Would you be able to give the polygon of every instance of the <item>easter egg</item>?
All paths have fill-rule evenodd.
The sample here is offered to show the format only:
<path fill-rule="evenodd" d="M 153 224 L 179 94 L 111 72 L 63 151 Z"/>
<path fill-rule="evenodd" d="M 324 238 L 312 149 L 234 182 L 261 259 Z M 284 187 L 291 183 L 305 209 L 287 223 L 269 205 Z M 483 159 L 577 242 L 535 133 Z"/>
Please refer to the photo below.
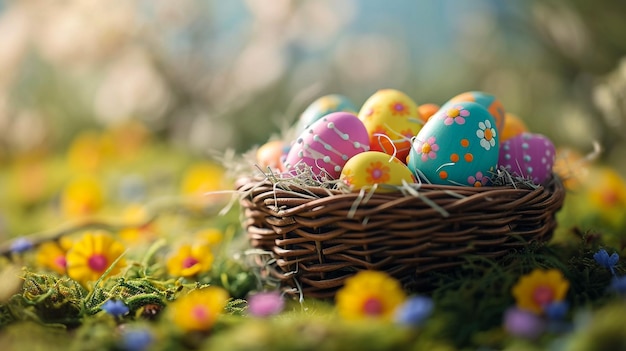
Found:
<path fill-rule="evenodd" d="M 477 91 L 472 91 L 468 92 L 462 93 L 450 99 L 446 104 L 466 101 L 471 102 L 475 102 L 487 109 L 490 114 L 494 117 L 497 130 L 502 131 L 503 130 L 506 116 L 505 114 L 505 110 L 502 104 L 495 96 L 485 92 Z"/>
<path fill-rule="evenodd" d="M 352 190 L 369 189 L 376 185 L 375 192 L 385 192 L 396 191 L 395 186 L 401 186 L 403 182 L 412 183 L 416 182 L 412 173 L 409 169 L 402 161 L 397 158 L 378 151 L 368 151 L 357 154 L 346 162 L 339 178 L 352 187 Z"/>
<path fill-rule="evenodd" d="M 517 115 L 508 112 L 504 115 L 506 115 L 503 129 L 501 130 L 500 141 L 502 142 L 509 139 L 513 137 L 529 131 L 525 124 Z"/>
<path fill-rule="evenodd" d="M 423 124 L 420 118 L 417 105 L 411 98 L 402 92 L 392 89 L 384 89 L 378 91 L 368 98 L 361 108 L 358 115 L 367 129 L 369 136 L 371 149 L 375 151 L 381 151 L 391 155 L 394 155 L 401 160 L 405 160 L 411 148 L 411 138 L 414 137 L 421 128 Z"/>
<path fill-rule="evenodd" d="M 555 148 L 551 140 L 540 134 L 524 133 L 502 142 L 500 146 L 499 166 L 507 169 L 513 175 L 527 179 L 531 179 L 535 184 L 541 184 L 550 179 L 555 160 Z"/>
<path fill-rule="evenodd" d="M 256 152 L 256 160 L 258 165 L 265 171 L 268 167 L 272 170 L 276 170 L 278 171 L 282 170 L 282 163 L 286 156 L 289 149 L 289 145 L 287 145 L 284 141 L 280 140 L 274 140 L 266 143 L 259 147 Z"/>
<path fill-rule="evenodd" d="M 310 167 L 313 174 L 319 177 L 329 176 L 334 179 L 338 178 L 345 163 L 353 156 L 361 152 L 369 150 L 369 136 L 365 127 L 359 118 L 355 114 L 344 112 L 335 112 L 324 116 L 303 131 L 291 148 L 284 162 L 284 170 L 292 174 L 300 167 L 305 166 Z"/>
<path fill-rule="evenodd" d="M 350 112 L 356 114 L 358 109 L 352 102 L 352 101 L 343 95 L 335 94 L 330 94 L 318 98 L 309 105 L 299 117 L 297 128 L 298 132 L 302 131 L 322 117 L 333 112 Z"/>
<path fill-rule="evenodd" d="M 408 163 L 409 169 L 417 176 L 433 184 L 475 186 L 483 186 L 489 182 L 489 177 L 495 169 L 498 159 L 498 134 L 493 116 L 482 106 L 473 102 L 460 102 L 442 107 L 437 113 L 430 118 L 417 135 L 413 142 Z"/>
<path fill-rule="evenodd" d="M 432 103 L 427 103 L 418 106 L 418 111 L 421 119 L 424 123 L 428 121 L 429 118 L 437 112 L 440 108 L 440 106 L 436 104 Z"/>

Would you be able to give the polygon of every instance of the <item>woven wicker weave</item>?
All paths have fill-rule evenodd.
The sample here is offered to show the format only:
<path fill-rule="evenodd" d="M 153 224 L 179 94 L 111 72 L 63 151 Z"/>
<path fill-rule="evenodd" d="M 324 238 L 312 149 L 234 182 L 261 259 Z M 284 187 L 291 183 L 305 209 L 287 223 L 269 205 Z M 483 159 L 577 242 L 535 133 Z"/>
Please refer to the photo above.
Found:
<path fill-rule="evenodd" d="M 547 186 L 534 189 L 506 187 L 466 187 L 431 185 L 422 185 L 418 190 L 418 196 L 395 193 L 376 193 L 365 201 L 359 193 L 348 193 L 316 187 L 302 187 L 290 185 L 287 191 L 284 184 L 273 184 L 268 180 L 240 179 L 239 186 L 247 231 L 252 247 L 270 251 L 275 261 L 265 268 L 286 287 L 310 297 L 330 299 L 345 280 L 359 270 L 382 270 L 399 279 L 405 284 L 415 285 L 422 273 L 456 266 L 462 263 L 459 255 L 470 254 L 494 258 L 504 255 L 512 249 L 523 247 L 532 242 L 545 242 L 549 240 L 556 225 L 555 214 L 562 206 L 565 192 L 561 182 L 556 178 Z"/>

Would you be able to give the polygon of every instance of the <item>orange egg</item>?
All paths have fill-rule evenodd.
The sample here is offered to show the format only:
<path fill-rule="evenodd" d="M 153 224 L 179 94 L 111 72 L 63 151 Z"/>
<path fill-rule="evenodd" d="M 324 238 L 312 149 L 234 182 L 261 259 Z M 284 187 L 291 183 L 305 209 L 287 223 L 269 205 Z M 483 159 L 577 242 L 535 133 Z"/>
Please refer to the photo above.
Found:
<path fill-rule="evenodd" d="M 432 103 L 427 103 L 418 106 L 418 110 L 420 115 L 421 120 L 425 123 L 427 122 L 429 118 L 439 110 L 440 106 L 436 104 Z"/>
<path fill-rule="evenodd" d="M 268 167 L 276 172 L 276 170 L 280 171 L 283 169 L 282 160 L 286 154 L 287 145 L 284 141 L 278 140 L 274 140 L 266 143 L 259 147 L 256 153 L 256 160 L 259 166 L 265 171 Z"/>
<path fill-rule="evenodd" d="M 501 132 L 500 141 L 502 142 L 521 134 L 525 132 L 529 132 L 528 128 L 522 120 L 516 115 L 507 112 L 505 115 L 503 130 Z"/>

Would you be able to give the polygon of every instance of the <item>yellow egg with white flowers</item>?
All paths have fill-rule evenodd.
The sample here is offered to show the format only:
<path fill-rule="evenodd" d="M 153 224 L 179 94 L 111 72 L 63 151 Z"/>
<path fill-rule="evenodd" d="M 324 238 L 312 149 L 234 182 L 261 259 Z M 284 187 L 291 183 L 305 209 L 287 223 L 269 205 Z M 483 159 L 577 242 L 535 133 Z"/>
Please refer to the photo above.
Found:
<path fill-rule="evenodd" d="M 406 165 L 397 158 L 388 154 L 377 151 L 366 151 L 355 155 L 348 160 L 344 166 L 339 178 L 352 188 L 352 190 L 357 191 L 362 189 L 369 190 L 375 187 L 375 192 L 388 192 L 397 191 L 397 187 L 403 185 L 404 182 L 409 183 L 415 183 L 415 179 L 412 173 Z"/>

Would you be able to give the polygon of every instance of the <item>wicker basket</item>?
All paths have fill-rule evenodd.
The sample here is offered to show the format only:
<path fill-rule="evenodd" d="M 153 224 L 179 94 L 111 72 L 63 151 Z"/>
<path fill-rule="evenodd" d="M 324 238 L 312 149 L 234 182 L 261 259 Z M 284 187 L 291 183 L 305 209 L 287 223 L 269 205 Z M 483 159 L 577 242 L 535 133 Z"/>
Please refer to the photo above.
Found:
<path fill-rule="evenodd" d="M 555 214 L 561 207 L 566 193 L 562 184 L 556 177 L 545 187 L 532 188 L 508 187 L 470 187 L 423 185 L 419 188 L 417 196 L 399 193 L 377 193 L 365 200 L 360 193 L 349 193 L 317 187 L 285 185 L 264 179 L 240 179 L 238 186 L 245 218 L 244 224 L 252 247 L 270 251 L 273 259 L 264 269 L 272 276 L 279 279 L 287 289 L 315 298 L 331 298 L 346 279 L 358 271 L 367 269 L 385 271 L 418 291 L 421 273 L 453 267 L 462 264 L 461 255 L 470 254 L 493 258 L 502 256 L 513 249 L 527 246 L 530 242 L 548 242 L 556 225 Z"/>

